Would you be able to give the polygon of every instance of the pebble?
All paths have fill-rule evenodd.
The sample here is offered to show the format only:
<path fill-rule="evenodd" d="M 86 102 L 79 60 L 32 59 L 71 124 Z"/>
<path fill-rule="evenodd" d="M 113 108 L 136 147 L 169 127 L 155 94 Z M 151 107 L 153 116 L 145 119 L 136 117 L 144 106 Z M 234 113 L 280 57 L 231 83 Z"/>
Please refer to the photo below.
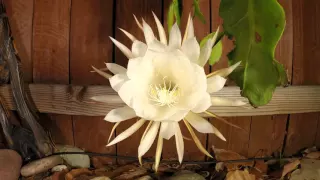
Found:
<path fill-rule="evenodd" d="M 175 174 L 171 177 L 170 176 L 169 180 L 204 180 L 206 179 L 202 176 L 196 173 L 189 171 L 184 170 L 184 171 L 179 172 Z"/>
<path fill-rule="evenodd" d="M 16 151 L 5 149 L 1 149 L 0 152 L 0 179 L 11 180 L 16 180 L 19 178 L 21 165 L 22 165 L 22 161 L 21 157 Z"/>
<path fill-rule="evenodd" d="M 153 178 L 151 176 L 147 175 L 145 176 L 143 176 L 135 180 L 153 180 Z"/>
<path fill-rule="evenodd" d="M 59 172 L 65 170 L 67 170 L 69 168 L 65 165 L 58 165 L 54 167 L 51 169 L 51 172 Z"/>
<path fill-rule="evenodd" d="M 61 157 L 59 156 L 50 156 L 37 160 L 33 161 L 23 166 L 21 170 L 21 175 L 25 177 L 31 176 L 49 170 L 55 166 L 56 166 L 63 163 L 63 161 Z"/>

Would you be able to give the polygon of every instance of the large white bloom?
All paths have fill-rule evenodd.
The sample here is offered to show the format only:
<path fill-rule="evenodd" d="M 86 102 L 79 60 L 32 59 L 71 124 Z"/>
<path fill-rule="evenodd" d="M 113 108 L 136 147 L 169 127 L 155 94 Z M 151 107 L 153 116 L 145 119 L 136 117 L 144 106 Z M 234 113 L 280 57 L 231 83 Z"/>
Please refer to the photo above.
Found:
<path fill-rule="evenodd" d="M 155 139 L 159 130 L 158 144 L 156 154 L 156 158 L 155 169 L 157 169 L 162 151 L 163 138 L 168 139 L 175 136 L 179 162 L 182 162 L 184 150 L 184 146 L 183 137 L 178 122 L 183 120 L 200 150 L 210 157 L 210 155 L 201 144 L 194 132 L 193 128 L 202 133 L 215 133 L 220 139 L 226 140 L 223 136 L 215 127 L 197 113 L 205 112 L 210 113 L 206 111 L 212 104 L 228 106 L 237 105 L 242 105 L 242 102 L 236 102 L 219 98 L 211 98 L 209 94 L 218 91 L 222 89 L 226 81 L 225 77 L 229 75 L 239 64 L 236 64 L 228 68 L 217 71 L 206 76 L 203 66 L 207 63 L 213 46 L 217 38 L 218 30 L 212 39 L 208 40 L 205 45 L 201 49 L 194 35 L 193 23 L 190 15 L 183 39 L 177 24 L 173 25 L 167 42 L 166 35 L 163 26 L 155 15 L 154 16 L 158 29 L 159 41 L 155 36 L 150 26 L 144 20 L 142 24 L 135 18 L 138 25 L 144 32 L 145 39 L 145 43 L 140 41 L 125 30 L 119 29 L 133 41 L 131 50 L 116 40 L 111 38 L 113 42 L 126 56 L 129 60 L 127 69 L 114 63 L 107 63 L 107 69 L 112 72 L 114 76 L 108 74 L 101 70 L 94 68 L 94 70 L 104 77 L 108 78 L 113 89 L 116 90 L 126 106 L 112 110 L 106 115 L 105 120 L 116 123 L 111 133 L 112 135 L 114 130 L 121 122 L 138 116 L 140 119 L 110 142 L 108 146 L 118 143 L 131 135 L 136 131 L 147 121 L 149 122 L 138 149 L 138 154 L 139 160 L 148 151 Z M 105 102 L 106 97 L 93 97 L 94 100 Z"/>

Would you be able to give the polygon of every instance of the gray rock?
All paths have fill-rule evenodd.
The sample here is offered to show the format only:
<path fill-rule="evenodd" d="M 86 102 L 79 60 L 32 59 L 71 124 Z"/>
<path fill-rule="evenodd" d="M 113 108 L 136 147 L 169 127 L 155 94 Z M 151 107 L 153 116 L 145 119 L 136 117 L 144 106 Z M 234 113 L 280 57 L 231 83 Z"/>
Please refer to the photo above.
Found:
<path fill-rule="evenodd" d="M 12 150 L 3 149 L 1 150 L 0 151 L 0 179 L 9 180 L 16 180 L 19 178 L 21 165 L 22 165 L 22 159 L 18 153 Z"/>
<path fill-rule="evenodd" d="M 44 172 L 52 168 L 57 165 L 62 164 L 63 162 L 62 158 L 59 156 L 52 156 L 44 158 L 43 158 L 29 163 L 23 166 L 21 170 L 21 175 L 25 177 L 31 176 L 39 173 Z"/>
<path fill-rule="evenodd" d="M 196 173 L 189 171 L 182 171 L 175 173 L 171 178 L 170 176 L 169 180 L 204 180 L 206 179 L 202 176 Z"/>

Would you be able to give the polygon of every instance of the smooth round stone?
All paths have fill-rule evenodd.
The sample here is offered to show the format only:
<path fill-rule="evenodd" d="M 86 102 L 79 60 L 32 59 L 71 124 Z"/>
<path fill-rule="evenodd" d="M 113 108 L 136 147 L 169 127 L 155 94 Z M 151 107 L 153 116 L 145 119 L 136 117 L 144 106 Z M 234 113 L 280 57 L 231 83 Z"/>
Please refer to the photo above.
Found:
<path fill-rule="evenodd" d="M 21 165 L 22 165 L 22 161 L 21 157 L 16 151 L 4 149 L 1 149 L 0 152 L 0 179 L 7 180 L 16 180 L 19 178 Z"/>
<path fill-rule="evenodd" d="M 31 176 L 39 173 L 47 171 L 52 168 L 58 165 L 63 163 L 63 161 L 61 157 L 59 156 L 50 156 L 34 161 L 33 161 L 23 166 L 21 170 L 21 175 L 25 177 Z"/>

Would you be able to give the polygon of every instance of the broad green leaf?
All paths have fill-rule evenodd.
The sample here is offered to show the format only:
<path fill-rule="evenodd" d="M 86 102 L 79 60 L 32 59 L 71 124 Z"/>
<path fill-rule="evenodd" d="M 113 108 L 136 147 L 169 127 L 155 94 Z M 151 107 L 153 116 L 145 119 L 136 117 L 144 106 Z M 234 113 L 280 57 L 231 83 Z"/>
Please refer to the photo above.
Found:
<path fill-rule="evenodd" d="M 205 24 L 206 22 L 205 18 L 200 9 L 199 2 L 199 0 L 193 0 L 194 14 L 195 17 L 199 18 L 201 22 Z"/>
<path fill-rule="evenodd" d="M 242 60 L 241 67 L 232 73 L 231 77 L 240 87 L 242 91 L 242 95 L 248 98 L 250 102 L 253 106 L 259 106 L 267 104 L 271 100 L 274 90 L 284 76 L 285 69 L 281 66 L 277 65 L 278 62 L 274 60 L 274 54 L 275 48 L 284 30 L 285 24 L 285 16 L 284 11 L 280 4 L 275 0 L 222 0 L 220 6 L 220 15 L 223 19 L 224 23 L 223 27 L 229 37 L 232 36 L 235 38 L 235 49 L 228 55 L 229 59 L 229 64 L 233 64 Z"/>
<path fill-rule="evenodd" d="M 203 47 L 208 40 L 212 38 L 213 38 L 213 37 L 215 34 L 215 32 L 213 32 L 209 34 L 200 41 L 200 47 Z M 218 34 L 218 37 L 216 43 L 220 41 L 222 38 L 224 34 L 225 33 L 221 32 Z"/>
<path fill-rule="evenodd" d="M 212 51 L 209 59 L 209 63 L 210 65 L 214 65 L 215 63 L 219 61 L 222 55 L 223 46 L 222 45 L 222 41 L 220 40 L 212 49 Z"/>
<path fill-rule="evenodd" d="M 174 22 L 175 19 L 178 25 L 180 25 L 182 12 L 182 0 L 172 0 L 172 4 L 171 2 L 168 12 L 167 19 L 168 31 L 169 33 Z"/>

